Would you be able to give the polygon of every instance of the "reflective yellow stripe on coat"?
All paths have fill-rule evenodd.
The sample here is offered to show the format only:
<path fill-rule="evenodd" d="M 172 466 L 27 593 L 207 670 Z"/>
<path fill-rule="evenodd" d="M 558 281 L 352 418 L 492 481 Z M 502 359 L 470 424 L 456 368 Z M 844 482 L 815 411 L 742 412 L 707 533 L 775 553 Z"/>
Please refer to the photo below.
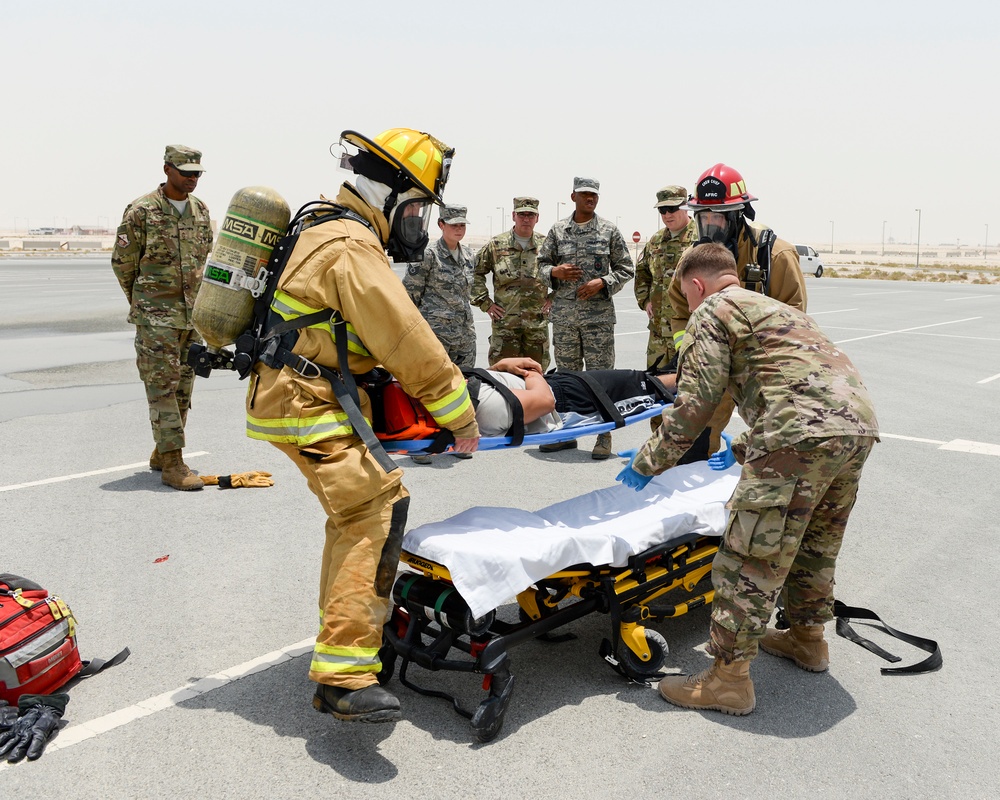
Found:
<path fill-rule="evenodd" d="M 462 415 L 472 404 L 465 381 L 460 388 L 453 391 L 439 401 L 425 405 L 439 426 L 446 427 L 448 423 Z"/>
<path fill-rule="evenodd" d="M 310 307 L 293 297 L 276 289 L 270 308 L 285 321 L 293 320 L 299 317 L 318 312 L 324 309 Z M 348 351 L 366 357 L 372 357 L 370 352 L 366 349 L 351 322 L 347 322 Z M 320 322 L 307 327 L 327 331 L 335 343 L 336 338 L 329 322 Z"/>

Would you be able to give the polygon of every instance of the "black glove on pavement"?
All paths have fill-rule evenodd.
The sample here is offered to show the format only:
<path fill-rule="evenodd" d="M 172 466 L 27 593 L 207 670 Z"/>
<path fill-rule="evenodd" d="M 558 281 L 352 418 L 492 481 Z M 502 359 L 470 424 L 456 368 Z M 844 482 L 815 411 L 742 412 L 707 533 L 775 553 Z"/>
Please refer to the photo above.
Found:
<path fill-rule="evenodd" d="M 18 708 L 10 706 L 5 700 L 0 699 L 0 734 L 6 733 L 12 729 L 18 717 Z"/>
<path fill-rule="evenodd" d="M 9 763 L 17 763 L 27 756 L 28 760 L 36 760 L 41 756 L 47 743 L 62 717 L 70 695 L 63 693 L 49 695 L 21 695 L 18 705 L 20 714 L 9 731 L 0 734 L 0 758 L 6 757 Z"/>

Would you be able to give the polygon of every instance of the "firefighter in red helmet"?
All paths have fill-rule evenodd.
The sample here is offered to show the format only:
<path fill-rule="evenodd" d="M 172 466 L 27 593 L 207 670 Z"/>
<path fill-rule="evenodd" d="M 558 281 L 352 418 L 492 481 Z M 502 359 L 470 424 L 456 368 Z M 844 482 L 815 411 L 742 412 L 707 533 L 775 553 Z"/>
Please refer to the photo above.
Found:
<path fill-rule="evenodd" d="M 806 289 L 795 246 L 777 237 L 768 227 L 754 222 L 755 212 L 751 204 L 758 199 L 749 193 L 745 181 L 739 171 L 723 163 L 717 163 L 702 174 L 688 203 L 697 226 L 699 239 L 694 246 L 706 242 L 717 242 L 727 247 L 736 259 L 739 280 L 744 286 L 772 297 L 805 312 L 807 301 Z M 674 346 L 680 350 L 690 312 L 687 301 L 677 281 L 672 281 L 668 290 Z M 709 453 L 721 449 L 721 433 L 728 423 L 735 406 L 727 393 L 710 423 Z"/>

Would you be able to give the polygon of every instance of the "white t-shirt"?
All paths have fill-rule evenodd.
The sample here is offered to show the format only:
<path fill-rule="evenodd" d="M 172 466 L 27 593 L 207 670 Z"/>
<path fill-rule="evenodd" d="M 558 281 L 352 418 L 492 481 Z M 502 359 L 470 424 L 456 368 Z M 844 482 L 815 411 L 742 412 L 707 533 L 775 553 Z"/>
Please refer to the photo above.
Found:
<path fill-rule="evenodd" d="M 476 419 L 482 436 L 505 436 L 513 422 L 513 414 L 506 400 L 493 386 L 484 381 L 480 385 L 478 404 L 476 411 Z M 525 434 L 542 433 L 562 428 L 562 421 L 559 415 L 554 411 L 537 420 L 525 425 Z M 521 378 L 509 373 L 489 370 L 490 374 L 509 388 L 522 390 L 526 388 L 525 381 Z"/>

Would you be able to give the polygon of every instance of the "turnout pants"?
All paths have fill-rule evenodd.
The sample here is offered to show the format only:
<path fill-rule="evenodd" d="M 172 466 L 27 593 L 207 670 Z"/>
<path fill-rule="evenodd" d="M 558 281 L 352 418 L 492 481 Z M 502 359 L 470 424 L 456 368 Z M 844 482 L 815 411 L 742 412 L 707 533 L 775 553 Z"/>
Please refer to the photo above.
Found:
<path fill-rule="evenodd" d="M 322 627 L 315 643 L 309 676 L 313 681 L 354 690 L 373 684 L 381 665 L 377 654 L 382 642 L 382 629 L 388 615 L 391 586 L 396 574 L 409 500 L 408 492 L 401 483 L 401 472 L 385 473 L 359 439 L 352 436 L 320 441 L 305 447 L 275 443 L 298 467 L 327 514 L 326 535 L 321 567 L 319 603 Z"/>
<path fill-rule="evenodd" d="M 715 592 L 711 618 L 709 653 L 728 662 L 754 659 L 780 592 L 789 621 L 796 625 L 821 625 L 833 619 L 834 570 L 848 520 L 855 501 L 862 468 L 875 442 L 871 437 L 842 437 L 810 439 L 746 463 L 730 504 L 730 521 L 713 564 L 712 579 Z"/>
<path fill-rule="evenodd" d="M 185 448 L 184 426 L 190 405 L 195 375 L 193 369 L 185 364 L 189 346 L 202 341 L 195 330 L 137 324 L 135 338 L 136 362 L 140 377 L 145 387 L 153 436 L 157 449 L 161 453 Z"/>

